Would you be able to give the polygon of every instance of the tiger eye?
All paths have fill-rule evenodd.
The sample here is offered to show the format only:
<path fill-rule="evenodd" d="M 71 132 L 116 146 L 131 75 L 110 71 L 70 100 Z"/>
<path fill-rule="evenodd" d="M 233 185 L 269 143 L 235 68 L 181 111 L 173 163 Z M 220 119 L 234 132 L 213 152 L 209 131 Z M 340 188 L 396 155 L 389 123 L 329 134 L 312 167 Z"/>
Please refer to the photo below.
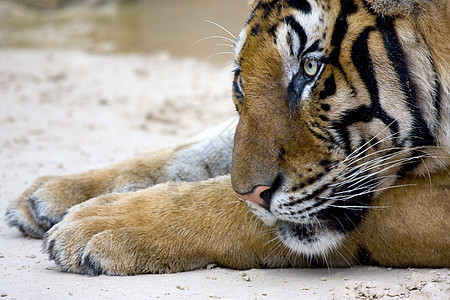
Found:
<path fill-rule="evenodd" d="M 305 76 L 306 75 L 310 77 L 312 77 L 316 75 L 319 69 L 319 63 L 317 59 L 311 58 L 309 58 L 305 60 L 303 66 Z"/>

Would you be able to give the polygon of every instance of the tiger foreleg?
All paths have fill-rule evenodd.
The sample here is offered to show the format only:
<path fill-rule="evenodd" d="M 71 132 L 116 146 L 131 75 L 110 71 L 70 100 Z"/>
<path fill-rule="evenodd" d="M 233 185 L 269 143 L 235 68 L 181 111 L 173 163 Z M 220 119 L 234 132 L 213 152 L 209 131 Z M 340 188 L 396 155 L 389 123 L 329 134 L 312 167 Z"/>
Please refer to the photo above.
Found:
<path fill-rule="evenodd" d="M 211 262 L 237 269 L 251 268 L 261 266 L 270 255 L 271 249 L 274 249 L 273 255 L 283 251 L 284 246 L 277 245 L 275 231 L 265 227 L 261 221 L 248 213 L 247 206 L 236 198 L 231 187 L 229 176 L 222 176 L 208 181 L 189 183 L 167 183 L 131 193 L 105 195 L 85 202 L 70 209 L 64 219 L 50 230 L 44 242 L 45 251 L 64 271 L 94 275 L 102 274 L 119 275 L 127 275 L 143 273 L 167 273 L 183 271 L 204 267 Z M 280 261 L 286 258 L 278 254 Z"/>
<path fill-rule="evenodd" d="M 198 181 L 229 173 L 231 168 L 231 155 L 234 132 L 235 120 L 230 120 L 182 144 L 148 153 L 105 168 L 68 176 L 46 176 L 38 179 L 17 199 L 9 205 L 6 215 L 6 219 L 9 225 L 18 227 L 23 233 L 36 238 L 41 238 L 48 229 L 61 220 L 66 210 L 73 206 L 95 197 L 110 193 L 122 193 L 135 191 L 146 188 L 159 183 L 170 181 Z"/>

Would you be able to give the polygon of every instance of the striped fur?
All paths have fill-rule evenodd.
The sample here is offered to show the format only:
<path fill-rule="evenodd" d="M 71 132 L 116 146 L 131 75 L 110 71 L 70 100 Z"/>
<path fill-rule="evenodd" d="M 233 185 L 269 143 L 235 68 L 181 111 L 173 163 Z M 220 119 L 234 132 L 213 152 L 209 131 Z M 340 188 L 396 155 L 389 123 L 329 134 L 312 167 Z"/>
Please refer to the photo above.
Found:
<path fill-rule="evenodd" d="M 254 2 L 252 13 L 238 38 L 235 55 L 236 73 L 234 84 L 235 103 L 241 118 L 236 131 L 233 159 L 232 181 L 234 189 L 241 194 L 249 193 L 258 185 L 272 186 L 269 199 L 265 199 L 267 207 L 254 211 L 267 219 L 267 210 L 272 214 L 271 223 L 277 223 L 280 236 L 291 249 L 304 254 L 323 254 L 336 247 L 346 235 L 358 228 L 372 206 L 373 201 L 387 189 L 395 188 L 397 180 L 406 176 L 418 176 L 448 168 L 450 164 L 450 64 L 448 13 L 450 6 L 447 1 L 367 1 L 351 0 L 331 1 L 295 0 L 287 1 L 263 0 Z M 311 59 L 319 62 L 318 73 L 312 77 L 305 75 L 304 63 Z"/>
<path fill-rule="evenodd" d="M 6 222 L 34 238 L 44 238 L 43 249 L 62 271 L 94 275 L 103 274 L 117 275 L 187 271 L 213 263 L 233 268 L 324 266 L 345 266 L 368 262 L 390 266 L 449 267 L 450 261 L 449 212 L 450 94 L 449 1 L 379 0 L 263 0 L 254 2 L 251 15 L 236 41 L 235 54 L 236 70 L 233 85 L 234 102 L 240 116 L 181 144 L 138 156 L 105 168 L 68 176 L 47 176 L 39 178 L 8 206 Z M 264 204 L 249 203 L 250 208 L 260 219 L 249 213 L 247 205 L 237 200 L 235 191 L 244 195 L 259 185 L 272 186 L 261 195 Z"/>

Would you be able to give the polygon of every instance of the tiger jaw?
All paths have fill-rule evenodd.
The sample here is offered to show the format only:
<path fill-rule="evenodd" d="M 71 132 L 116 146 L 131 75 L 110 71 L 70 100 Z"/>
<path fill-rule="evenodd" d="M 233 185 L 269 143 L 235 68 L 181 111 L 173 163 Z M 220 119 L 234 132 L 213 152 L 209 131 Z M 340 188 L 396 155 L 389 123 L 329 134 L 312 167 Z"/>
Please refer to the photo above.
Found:
<path fill-rule="evenodd" d="M 341 244 L 344 239 L 345 235 L 336 230 L 332 227 L 328 227 L 328 225 L 319 222 L 307 224 L 296 223 L 281 221 L 278 226 L 278 232 L 279 236 L 283 241 L 285 245 L 296 252 L 309 256 L 322 256 L 337 248 Z"/>
<path fill-rule="evenodd" d="M 333 194 L 340 193 L 339 189 L 332 188 L 341 185 L 329 183 L 323 185 L 327 187 L 321 190 L 318 186 L 314 191 L 311 186 L 303 191 L 292 194 L 284 191 L 292 189 L 290 188 L 282 187 L 273 193 L 269 208 L 252 202 L 247 201 L 250 210 L 264 222 L 267 226 L 276 227 L 279 237 L 285 245 L 296 252 L 310 256 L 317 255 L 324 255 L 336 248 L 343 240 L 345 236 L 359 225 L 368 210 L 373 193 L 365 191 L 353 197 L 347 195 L 345 201 L 341 201 Z"/>
<path fill-rule="evenodd" d="M 301 221 L 297 222 L 287 221 L 276 217 L 272 212 L 258 204 L 246 200 L 246 202 L 252 212 L 257 216 L 268 226 L 277 228 L 278 235 L 285 245 L 297 253 L 309 256 L 322 256 L 337 248 L 342 242 L 344 240 L 345 234 L 334 228 L 335 224 L 333 222 L 325 221 L 321 221 L 315 217 L 312 216 L 306 217 L 301 216 Z"/>

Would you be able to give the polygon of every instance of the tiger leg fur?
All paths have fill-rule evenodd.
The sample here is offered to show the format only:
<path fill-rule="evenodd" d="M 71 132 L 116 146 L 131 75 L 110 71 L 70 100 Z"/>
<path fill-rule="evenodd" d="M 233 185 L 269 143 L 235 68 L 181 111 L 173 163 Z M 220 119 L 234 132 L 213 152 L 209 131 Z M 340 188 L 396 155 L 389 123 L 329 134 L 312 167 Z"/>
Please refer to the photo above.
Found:
<path fill-rule="evenodd" d="M 122 193 L 136 191 L 159 183 L 171 181 L 198 181 L 230 173 L 232 145 L 236 123 L 236 119 L 231 119 L 179 145 L 169 147 L 135 157 L 105 168 L 74 175 L 64 176 L 46 176 L 39 178 L 14 201 L 9 205 L 6 215 L 6 221 L 11 226 L 15 226 L 27 235 L 36 238 L 42 238 L 47 230 L 60 221 L 69 208 L 92 198 L 111 193 Z"/>
<path fill-rule="evenodd" d="M 268 226 L 249 212 L 247 206 L 237 199 L 231 185 L 229 176 L 222 176 L 205 181 L 190 183 L 167 183 L 131 193 L 104 195 L 71 208 L 65 218 L 50 230 L 44 244 L 44 249 L 57 264 L 65 271 L 94 275 L 102 274 L 117 275 L 128 275 L 144 273 L 169 273 L 197 269 L 212 263 L 236 269 L 246 269 L 258 267 L 290 267 L 313 266 L 343 267 L 367 262 L 389 266 L 443 266 L 449 263 L 448 215 L 450 206 L 440 198 L 448 194 L 448 172 L 433 175 L 433 186 L 430 191 L 428 178 L 405 179 L 399 183 L 408 184 L 414 182 L 416 186 L 400 188 L 377 199 L 362 225 L 347 236 L 343 243 L 322 257 L 307 257 L 292 251 L 282 243 L 273 227 Z M 422 224 L 424 219 L 430 220 L 429 224 Z"/>

